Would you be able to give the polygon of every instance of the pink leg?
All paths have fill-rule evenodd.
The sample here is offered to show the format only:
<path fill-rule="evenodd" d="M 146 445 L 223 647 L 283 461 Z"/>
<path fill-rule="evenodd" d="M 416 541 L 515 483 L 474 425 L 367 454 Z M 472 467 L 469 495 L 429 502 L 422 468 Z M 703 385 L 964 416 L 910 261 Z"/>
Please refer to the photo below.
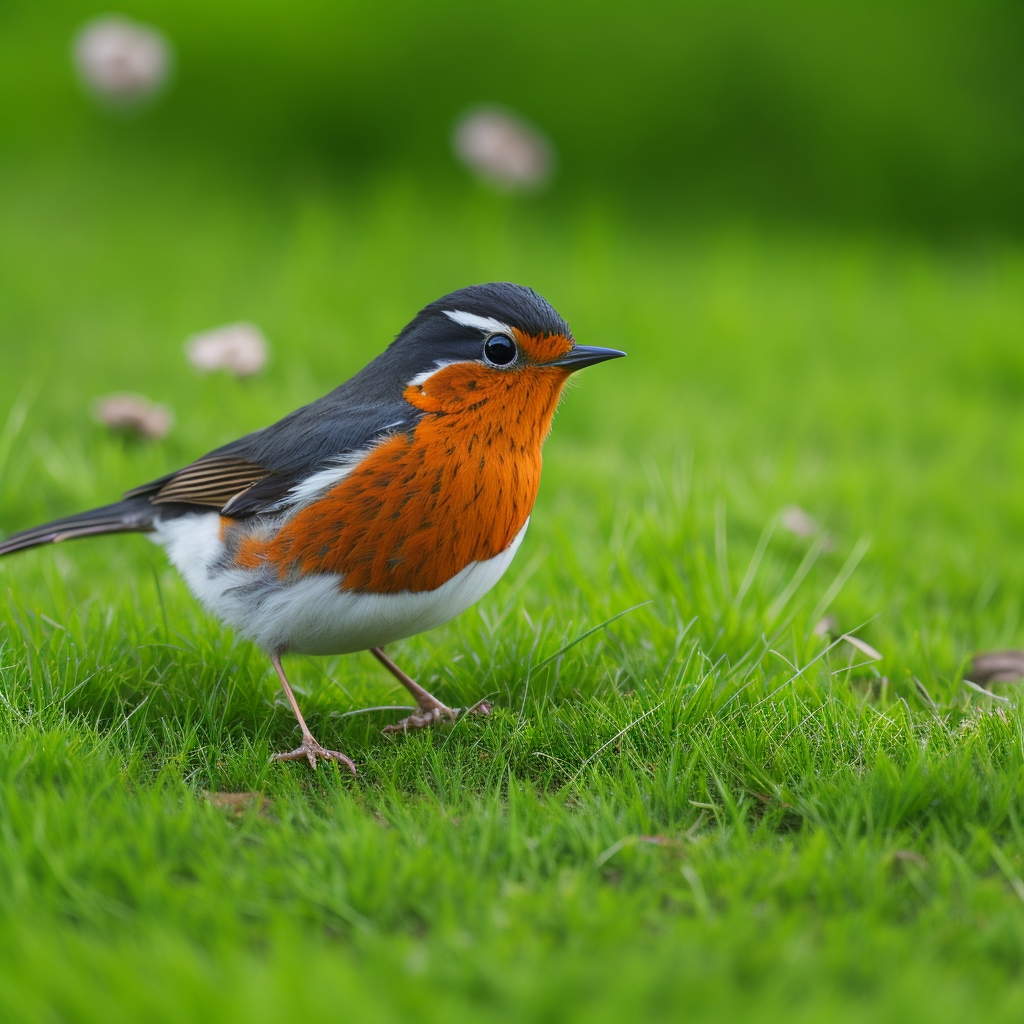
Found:
<path fill-rule="evenodd" d="M 273 754 L 272 761 L 285 761 L 307 759 L 312 768 L 317 768 L 317 758 L 334 761 L 347 767 L 354 776 L 358 773 L 352 760 L 342 753 L 324 748 L 313 737 L 302 715 L 291 687 L 284 673 L 279 654 L 275 653 L 271 656 L 271 660 L 293 711 L 301 728 L 302 742 L 298 748 L 289 752 Z"/>
<path fill-rule="evenodd" d="M 400 669 L 384 652 L 382 647 L 375 647 L 370 651 L 414 697 L 418 706 L 418 711 L 399 722 L 385 727 L 383 733 L 404 732 L 411 728 L 423 728 L 438 723 L 445 717 L 453 722 L 457 717 L 457 711 L 444 705 Z M 486 701 L 482 701 L 469 709 L 469 713 L 487 715 L 492 709 L 492 705 Z"/>

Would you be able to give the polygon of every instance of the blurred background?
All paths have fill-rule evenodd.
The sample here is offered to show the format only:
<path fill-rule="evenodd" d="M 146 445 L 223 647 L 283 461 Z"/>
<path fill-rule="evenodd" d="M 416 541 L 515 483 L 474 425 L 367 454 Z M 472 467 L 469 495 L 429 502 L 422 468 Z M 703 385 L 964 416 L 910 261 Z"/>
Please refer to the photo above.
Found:
<path fill-rule="evenodd" d="M 1024 224 L 1024 81 L 1020 74 L 1024 34 L 1024 10 L 1012 2 L 951 0 L 841 3 L 792 0 L 749 2 L 546 3 L 387 2 L 142 2 L 121 4 L 122 13 L 162 29 L 174 47 L 174 87 L 141 118 L 113 119 L 81 97 L 69 59 L 69 43 L 84 21 L 105 11 L 89 3 L 8 1 L 2 11 L 3 141 L 7 153 L 66 161 L 88 150 L 130 159 L 145 151 L 155 160 L 214 160 L 245 179 L 279 187 L 307 175 L 355 184 L 398 171 L 440 190 L 465 187 L 448 145 L 455 118 L 475 103 L 502 103 L 534 122 L 554 142 L 559 168 L 547 201 L 561 205 L 592 196 L 611 197 L 633 216 L 735 217 L 741 215 L 904 228 L 936 234 L 1019 231 Z"/>
<path fill-rule="evenodd" d="M 126 0 L 116 11 L 142 38 L 140 57 L 84 33 L 109 11 L 79 0 L 7 0 L 0 8 L 0 419 L 0 530 L 105 500 L 323 394 L 370 359 L 426 301 L 476 280 L 509 279 L 536 286 L 570 320 L 580 341 L 628 348 L 631 358 L 586 375 L 562 409 L 552 440 L 542 504 L 563 501 L 577 538 L 590 535 L 581 521 L 607 505 L 606 526 L 591 532 L 598 551 L 617 495 L 637 509 L 653 474 L 697 465 L 711 506 L 723 494 L 737 570 L 776 510 L 797 503 L 838 538 L 821 556 L 833 575 L 861 536 L 875 541 L 840 605 L 858 622 L 889 609 L 874 626 L 876 641 L 934 631 L 948 673 L 975 647 L 1020 640 L 1024 566 L 1014 542 L 1024 528 L 1024 492 L 1015 482 L 1024 452 L 1024 7 L 1000 0 L 583 3 L 300 0 Z M 196 363 L 196 337 L 241 322 L 268 358 L 262 371 L 237 377 Z M 153 444 L 109 437 L 96 401 L 122 391 L 147 397 Z M 893 581 L 910 579 L 915 592 L 892 605 Z"/>
<path fill-rule="evenodd" d="M 534 286 L 569 320 L 579 342 L 625 348 L 629 357 L 579 373 L 557 414 L 531 529 L 505 580 L 454 623 L 394 646 L 400 664 L 454 706 L 494 696 L 492 724 L 392 742 L 363 708 L 403 702 L 370 655 L 290 659 L 288 670 L 315 734 L 366 763 L 359 790 L 265 763 L 295 728 L 266 657 L 206 615 L 148 540 L 114 535 L 0 560 L 0 1018 L 91 1021 L 209 1019 L 331 1018 L 445 1020 L 558 1020 L 713 1020 L 997 1020 L 996 1002 L 1021 1019 L 1020 719 L 1004 690 L 980 694 L 963 686 L 975 651 L 1024 648 L 1024 10 L 1019 0 L 430 0 L 81 0 L 0 0 L 0 535 L 114 498 L 324 394 L 372 359 L 428 301 L 473 282 L 507 279 Z M 198 801 L 204 790 L 268 790 L 238 819 Z"/>

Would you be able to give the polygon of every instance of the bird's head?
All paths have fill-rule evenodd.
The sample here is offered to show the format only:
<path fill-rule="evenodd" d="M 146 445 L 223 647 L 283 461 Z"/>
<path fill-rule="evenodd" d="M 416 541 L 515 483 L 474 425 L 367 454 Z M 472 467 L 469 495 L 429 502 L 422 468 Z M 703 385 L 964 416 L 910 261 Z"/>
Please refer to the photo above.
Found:
<path fill-rule="evenodd" d="M 402 376 L 404 399 L 426 412 L 477 412 L 489 404 L 492 408 L 480 415 L 520 416 L 532 408 L 545 423 L 537 425 L 544 434 L 567 378 L 578 369 L 626 354 L 616 349 L 577 345 L 569 327 L 549 303 L 531 289 L 510 283 L 495 283 L 468 287 L 452 293 L 426 306 L 402 332 L 387 352 L 390 374 Z"/>

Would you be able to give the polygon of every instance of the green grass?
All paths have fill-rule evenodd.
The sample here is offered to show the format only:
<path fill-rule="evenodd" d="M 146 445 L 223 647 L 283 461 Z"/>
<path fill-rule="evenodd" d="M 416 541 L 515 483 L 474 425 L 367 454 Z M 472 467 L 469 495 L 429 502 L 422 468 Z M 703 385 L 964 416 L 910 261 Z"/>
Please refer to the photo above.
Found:
<path fill-rule="evenodd" d="M 927 249 L 904 240 L 747 229 L 630 228 L 609 203 L 561 209 L 430 189 L 399 176 L 358 191 L 300 179 L 281 191 L 197 166 L 93 158 L 66 168 L 14 160 L 2 171 L 0 275 L 0 527 L 7 531 L 103 501 L 323 393 L 367 361 L 425 301 L 472 280 L 513 279 L 536 285 L 570 320 L 581 342 L 622 345 L 630 358 L 582 374 L 556 419 L 531 532 L 507 577 L 481 604 L 447 627 L 393 646 L 400 663 L 454 705 L 492 696 L 493 717 L 406 739 L 381 736 L 388 715 L 341 716 L 364 705 L 404 702 L 370 656 L 289 660 L 314 732 L 358 761 L 360 778 L 267 762 L 296 732 L 264 656 L 205 616 L 145 538 L 104 538 L 0 561 L 0 1011 L 5 1020 L 483 1020 L 1019 1020 L 1024 1007 L 1024 718 L 1011 687 L 986 698 L 962 686 L 963 667 L 976 649 L 1024 644 L 1024 356 L 1024 249 Z M 271 369 L 250 382 L 195 377 L 180 350 L 187 333 L 237 317 L 258 321 L 274 343 Z M 127 387 L 175 405 L 179 423 L 168 441 L 147 447 L 106 436 L 88 415 L 94 396 Z M 826 609 L 885 655 L 878 664 L 811 629 Z M 828 542 L 771 528 L 781 507 L 795 501 L 824 523 Z M 236 816 L 203 800 L 205 791 L 259 791 L 266 801 Z"/>

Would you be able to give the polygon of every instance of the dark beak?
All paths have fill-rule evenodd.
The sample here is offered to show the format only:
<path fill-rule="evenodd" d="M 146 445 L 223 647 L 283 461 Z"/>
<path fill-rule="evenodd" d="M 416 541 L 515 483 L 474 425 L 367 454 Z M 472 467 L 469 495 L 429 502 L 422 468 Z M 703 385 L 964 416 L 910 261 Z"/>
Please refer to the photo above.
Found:
<path fill-rule="evenodd" d="M 591 346 L 575 345 L 570 351 L 561 357 L 544 365 L 569 368 L 571 372 L 608 360 L 625 356 L 625 352 L 616 349 Z"/>

